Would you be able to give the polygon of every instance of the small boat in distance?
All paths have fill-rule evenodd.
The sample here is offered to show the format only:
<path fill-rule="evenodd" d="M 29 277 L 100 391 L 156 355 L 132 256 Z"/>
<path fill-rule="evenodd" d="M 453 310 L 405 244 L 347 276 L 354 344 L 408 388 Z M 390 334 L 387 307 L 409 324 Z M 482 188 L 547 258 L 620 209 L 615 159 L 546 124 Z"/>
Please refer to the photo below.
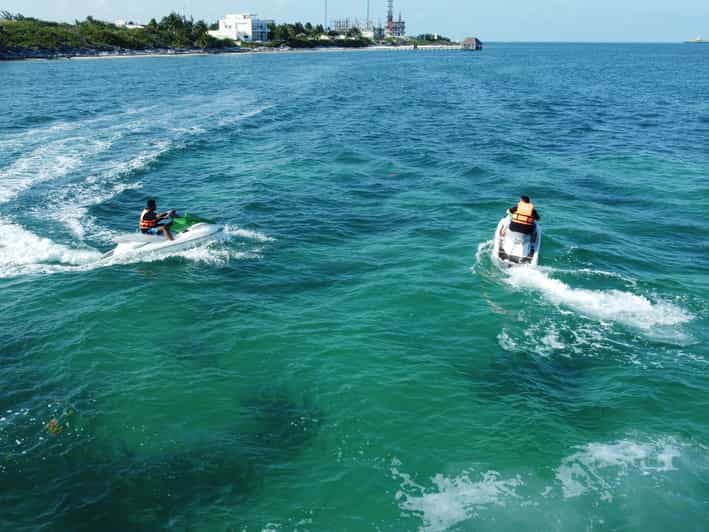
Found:
<path fill-rule="evenodd" d="M 709 40 L 706 40 L 699 36 L 695 38 L 684 42 L 690 44 L 709 44 Z"/>

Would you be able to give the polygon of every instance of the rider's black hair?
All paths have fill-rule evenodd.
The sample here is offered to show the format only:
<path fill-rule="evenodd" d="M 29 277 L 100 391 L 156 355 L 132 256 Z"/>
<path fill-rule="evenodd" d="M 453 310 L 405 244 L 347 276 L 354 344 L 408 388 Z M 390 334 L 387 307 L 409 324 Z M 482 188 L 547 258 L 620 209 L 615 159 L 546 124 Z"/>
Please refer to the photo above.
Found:
<path fill-rule="evenodd" d="M 530 198 L 527 196 L 521 196 L 521 200 L 526 203 L 528 203 L 530 202 Z"/>
<path fill-rule="evenodd" d="M 156 207 L 156 203 L 155 199 L 151 199 L 153 198 L 147 200 L 147 207 L 150 208 L 154 208 Z"/>

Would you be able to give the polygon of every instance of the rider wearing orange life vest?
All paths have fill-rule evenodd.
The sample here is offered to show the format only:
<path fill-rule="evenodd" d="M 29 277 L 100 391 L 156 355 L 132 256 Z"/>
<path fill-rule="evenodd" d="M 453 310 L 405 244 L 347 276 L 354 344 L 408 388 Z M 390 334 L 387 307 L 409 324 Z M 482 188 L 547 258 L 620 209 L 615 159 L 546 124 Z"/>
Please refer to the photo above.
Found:
<path fill-rule="evenodd" d="M 159 223 L 163 220 L 175 214 L 174 211 L 165 212 L 158 214 L 156 212 L 156 201 L 150 198 L 147 202 L 147 206 L 141 213 L 139 221 L 139 226 L 142 233 L 147 234 L 155 234 L 162 233 L 169 241 L 174 239 L 169 230 L 171 223 Z"/>
<path fill-rule="evenodd" d="M 510 208 L 508 212 L 512 215 L 512 219 L 510 223 L 510 230 L 521 233 L 530 234 L 535 231 L 535 221 L 540 219 L 540 216 L 527 196 L 522 196 L 519 203 L 515 206 Z"/>

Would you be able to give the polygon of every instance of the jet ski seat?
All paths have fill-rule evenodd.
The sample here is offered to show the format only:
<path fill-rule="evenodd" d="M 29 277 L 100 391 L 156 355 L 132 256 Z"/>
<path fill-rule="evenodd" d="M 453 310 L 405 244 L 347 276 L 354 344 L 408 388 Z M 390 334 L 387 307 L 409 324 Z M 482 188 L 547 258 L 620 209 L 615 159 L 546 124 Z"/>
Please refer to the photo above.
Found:
<path fill-rule="evenodd" d="M 533 225 L 521 224 L 514 221 L 510 221 L 509 228 L 511 231 L 524 234 L 530 234 L 534 233 L 536 228 L 536 224 Z"/>

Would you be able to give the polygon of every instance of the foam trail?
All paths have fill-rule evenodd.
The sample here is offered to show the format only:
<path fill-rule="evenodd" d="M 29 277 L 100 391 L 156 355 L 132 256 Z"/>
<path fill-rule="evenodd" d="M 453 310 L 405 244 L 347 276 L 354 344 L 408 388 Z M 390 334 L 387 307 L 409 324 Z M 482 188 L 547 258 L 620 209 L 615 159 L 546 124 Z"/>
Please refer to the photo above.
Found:
<path fill-rule="evenodd" d="M 611 443 L 591 443 L 577 448 L 577 452 L 565 458 L 556 471 L 556 480 L 560 482 L 562 493 L 565 498 L 577 497 L 590 491 L 599 493 L 602 501 L 613 501 L 612 489 L 619 479 L 625 476 L 631 468 L 643 475 L 659 472 L 666 472 L 676 470 L 673 461 L 680 456 L 680 447 L 676 441 L 669 438 L 651 442 L 641 442 L 630 440 L 623 440 Z"/>
<path fill-rule="evenodd" d="M 87 177 L 84 182 L 75 184 L 54 194 L 50 199 L 48 208 L 43 211 L 51 212 L 53 217 L 58 215 L 60 219 L 78 239 L 83 239 L 85 235 L 85 219 L 87 207 L 103 203 L 107 201 L 126 190 L 139 188 L 143 185 L 139 182 L 127 183 L 120 183 L 121 179 L 135 172 L 145 169 L 173 147 L 172 143 L 168 141 L 160 141 L 155 143 L 151 150 L 146 150 L 131 159 L 118 162 L 112 161 L 110 165 Z"/>
<path fill-rule="evenodd" d="M 17 225 L 0 220 L 0 278 L 14 277 L 22 274 L 55 271 L 63 267 L 75 267 L 95 263 L 102 255 L 96 250 L 84 248 L 74 248 L 56 243 L 49 239 L 38 236 Z"/>
<path fill-rule="evenodd" d="M 452 529 L 476 529 L 473 519 L 480 519 L 482 523 L 495 524 L 501 513 L 486 519 L 485 512 L 496 506 L 512 507 L 502 513 L 524 516 L 530 507 L 546 508 L 550 503 L 555 512 L 570 500 L 581 496 L 590 498 L 596 508 L 599 502 L 612 502 L 615 497 L 624 497 L 629 493 L 646 487 L 656 490 L 666 477 L 686 470 L 687 466 L 681 460 L 688 446 L 672 437 L 661 436 L 652 438 L 626 438 L 609 442 L 592 442 L 578 446 L 559 462 L 555 470 L 555 481 L 550 485 L 545 485 L 533 476 L 516 474 L 505 478 L 493 471 L 478 475 L 465 470 L 455 476 L 436 474 L 425 487 L 416 483 L 410 475 L 399 470 L 401 463 L 395 459 L 390 470 L 393 479 L 399 481 L 399 488 L 395 497 L 400 509 L 422 518 L 422 530 L 437 531 Z"/>
<path fill-rule="evenodd" d="M 605 321 L 617 322 L 645 330 L 659 326 L 670 326 L 682 324 L 693 318 L 684 310 L 670 303 L 664 302 L 652 302 L 645 297 L 618 290 L 594 290 L 573 288 L 559 280 L 551 278 L 544 272 L 533 268 L 518 267 L 508 270 L 507 282 L 515 288 L 526 288 L 539 291 L 548 299 L 555 304 L 566 306 L 583 314 Z"/>
<path fill-rule="evenodd" d="M 271 108 L 272 108 L 272 105 L 265 105 L 243 113 L 241 114 L 235 115 L 229 118 L 223 119 L 218 122 L 218 126 L 222 127 L 234 124 L 258 115 Z"/>
<path fill-rule="evenodd" d="M 2 186 L 0 190 L 0 204 L 9 202 L 21 192 L 39 183 L 63 177 L 78 167 L 86 157 L 94 155 L 109 148 L 111 142 L 103 141 L 89 141 L 77 138 L 54 142 L 36 149 L 27 156 L 17 160 L 10 166 L 0 172 L 0 182 Z"/>
<path fill-rule="evenodd" d="M 623 281 L 628 284 L 635 286 L 637 281 L 629 277 L 613 272 L 588 268 L 571 269 L 557 268 L 543 266 L 538 268 L 542 271 L 550 273 L 558 273 L 579 276 L 599 276 L 609 278 L 614 278 Z"/>
<path fill-rule="evenodd" d="M 478 245 L 475 256 L 475 264 L 469 269 L 473 272 L 475 272 L 477 267 L 479 266 L 484 256 L 485 256 L 491 253 L 494 244 L 494 240 L 490 240 L 481 243 Z"/>
<path fill-rule="evenodd" d="M 168 249 L 156 252 L 141 252 L 140 249 L 134 251 L 124 250 L 101 262 L 102 266 L 157 262 L 172 258 L 180 258 L 194 262 L 202 263 L 214 266 L 224 266 L 232 260 L 251 259 L 260 259 L 259 249 L 244 251 L 237 251 L 222 245 L 227 239 L 216 239 L 211 240 L 196 244 L 195 246 L 187 249 L 171 251 Z"/>
<path fill-rule="evenodd" d="M 239 228 L 238 226 L 234 226 L 226 225 L 224 230 L 224 234 L 228 236 L 236 236 L 253 240 L 260 242 L 270 242 L 275 240 L 275 239 L 264 234 L 256 231 L 245 229 Z"/>
<path fill-rule="evenodd" d="M 424 523 L 423 530 L 434 531 L 443 531 L 476 517 L 479 510 L 492 505 L 504 505 L 506 499 L 518 497 L 516 489 L 523 484 L 520 478 L 500 479 L 496 472 L 486 472 L 479 481 L 472 479 L 469 473 L 464 472 L 459 476 L 451 478 L 437 473 L 431 480 L 434 486 L 431 490 L 427 490 L 413 482 L 409 475 L 399 472 L 395 466 L 391 471 L 393 476 L 402 480 L 401 489 L 396 495 L 400 508 L 421 515 Z"/>

